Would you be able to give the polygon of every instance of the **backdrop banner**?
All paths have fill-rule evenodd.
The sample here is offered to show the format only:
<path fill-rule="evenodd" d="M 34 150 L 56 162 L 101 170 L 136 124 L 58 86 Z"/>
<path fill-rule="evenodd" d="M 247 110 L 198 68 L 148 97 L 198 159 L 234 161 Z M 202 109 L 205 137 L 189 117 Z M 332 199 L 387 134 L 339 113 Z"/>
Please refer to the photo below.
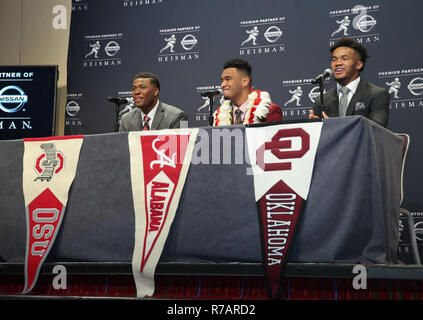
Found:
<path fill-rule="evenodd" d="M 398 1 L 362 0 L 358 2 L 350 0 L 307 1 L 289 0 L 223 0 L 207 1 L 185 0 L 116 0 L 112 1 L 90 0 L 73 0 L 68 60 L 68 94 L 65 134 L 92 134 L 113 132 L 116 118 L 114 104 L 107 101 L 107 96 L 129 98 L 132 83 L 135 73 L 146 71 L 155 73 L 161 80 L 160 99 L 184 110 L 188 115 L 190 127 L 208 126 L 209 100 L 200 96 L 201 92 L 219 89 L 222 66 L 226 60 L 240 57 L 250 62 L 253 70 L 253 84 L 255 89 L 268 91 L 274 103 L 280 105 L 285 120 L 305 119 L 318 93 L 318 87 L 309 81 L 330 65 L 329 46 L 343 36 L 351 37 L 367 46 L 369 57 L 362 75 L 366 80 L 389 90 L 391 97 L 388 129 L 394 132 L 407 132 L 412 138 L 405 171 L 405 197 L 403 205 L 417 215 L 423 215 L 423 197 L 419 194 L 423 187 L 421 159 L 423 151 L 419 147 L 423 138 L 420 120 L 423 110 L 423 69 L 421 51 L 423 45 L 416 40 L 417 30 L 423 30 L 423 21 L 419 15 L 423 10 L 423 2 L 410 0 Z M 134 104 L 130 101 L 121 107 L 121 115 L 129 110 Z M 335 86 L 333 79 L 327 79 L 324 84 L 326 90 Z M 214 99 L 214 110 L 221 102 L 221 95 Z"/>

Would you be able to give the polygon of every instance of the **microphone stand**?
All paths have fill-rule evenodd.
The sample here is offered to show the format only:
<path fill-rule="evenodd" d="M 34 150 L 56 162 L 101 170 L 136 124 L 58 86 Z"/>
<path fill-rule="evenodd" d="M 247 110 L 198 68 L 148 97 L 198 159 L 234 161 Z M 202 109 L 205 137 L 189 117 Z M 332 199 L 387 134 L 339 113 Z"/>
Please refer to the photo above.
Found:
<path fill-rule="evenodd" d="M 118 101 L 116 101 L 114 102 L 115 106 L 115 117 L 114 132 L 118 132 L 119 130 L 119 116 L 120 106 L 125 103 L 122 103 L 121 99 Z"/>
<path fill-rule="evenodd" d="M 319 83 L 320 103 L 320 118 L 323 119 L 323 114 L 321 114 L 325 111 L 324 106 L 324 96 L 323 98 L 324 92 L 324 85 L 323 83 L 325 78 L 326 78 L 332 75 L 333 74 L 332 70 L 328 68 L 322 74 L 318 76 L 310 82 L 313 84 Z"/>
<path fill-rule="evenodd" d="M 213 126 L 213 111 L 214 97 L 213 95 L 209 95 L 208 97 L 209 99 L 209 126 Z"/>
<path fill-rule="evenodd" d="M 321 104 L 320 105 L 320 118 L 323 119 L 324 106 L 324 91 L 323 78 L 322 78 L 317 82 L 319 82 L 319 86 L 320 100 Z"/>

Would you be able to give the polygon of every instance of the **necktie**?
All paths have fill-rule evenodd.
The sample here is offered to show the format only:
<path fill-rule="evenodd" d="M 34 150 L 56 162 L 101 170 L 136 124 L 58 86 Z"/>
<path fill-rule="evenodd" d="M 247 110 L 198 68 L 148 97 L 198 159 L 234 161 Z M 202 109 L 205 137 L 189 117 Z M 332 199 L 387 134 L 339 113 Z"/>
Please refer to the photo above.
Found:
<path fill-rule="evenodd" d="M 144 117 L 143 130 L 150 130 L 150 128 L 148 122 L 150 119 L 146 114 Z"/>
<path fill-rule="evenodd" d="M 242 124 L 241 112 L 242 112 L 239 108 L 234 111 L 235 115 L 234 125 L 235 124 Z"/>
<path fill-rule="evenodd" d="M 343 87 L 339 90 L 341 91 L 341 95 L 339 103 L 339 116 L 341 117 L 345 117 L 348 105 L 348 94 L 349 90 L 347 87 Z"/>

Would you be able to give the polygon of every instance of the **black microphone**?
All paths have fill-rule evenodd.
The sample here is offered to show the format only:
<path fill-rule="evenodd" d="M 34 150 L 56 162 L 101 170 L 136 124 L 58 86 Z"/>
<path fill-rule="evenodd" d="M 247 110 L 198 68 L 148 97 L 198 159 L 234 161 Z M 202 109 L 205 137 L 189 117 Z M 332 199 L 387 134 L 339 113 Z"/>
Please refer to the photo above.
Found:
<path fill-rule="evenodd" d="M 324 72 L 315 77 L 311 82 L 313 84 L 315 84 L 319 82 L 324 80 L 326 78 L 333 75 L 332 69 L 328 68 L 324 70 Z"/>
<path fill-rule="evenodd" d="M 220 94 L 221 92 L 217 90 L 213 90 L 213 91 L 202 92 L 201 95 L 203 97 L 214 97 Z"/>
<path fill-rule="evenodd" d="M 121 104 L 129 103 L 127 102 L 129 101 L 125 98 L 109 97 L 107 97 L 107 100 L 110 102 L 116 103 L 120 105 Z"/>

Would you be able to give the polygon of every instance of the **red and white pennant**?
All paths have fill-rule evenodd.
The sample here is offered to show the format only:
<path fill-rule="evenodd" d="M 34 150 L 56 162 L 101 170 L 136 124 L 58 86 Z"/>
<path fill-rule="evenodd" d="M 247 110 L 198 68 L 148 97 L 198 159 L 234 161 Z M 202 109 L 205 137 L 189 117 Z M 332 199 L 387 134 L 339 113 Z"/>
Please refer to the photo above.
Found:
<path fill-rule="evenodd" d="M 294 237 L 296 227 L 309 191 L 314 164 L 315 155 L 320 137 L 322 125 L 321 122 L 286 124 L 262 127 L 246 127 L 247 140 L 250 159 L 254 177 L 255 199 L 257 203 L 261 230 L 263 261 L 268 288 L 269 298 L 279 298 L 281 294 L 281 281 L 283 276 L 286 259 L 291 241 Z"/>
<path fill-rule="evenodd" d="M 25 280 L 23 294 L 29 293 L 35 285 L 42 265 L 46 258 L 54 242 L 62 221 L 68 198 L 68 193 L 75 176 L 81 147 L 83 140 L 83 136 L 68 136 L 64 137 L 40 138 L 24 138 L 23 175 L 23 188 L 25 204 L 26 226 Z"/>
<path fill-rule="evenodd" d="M 155 269 L 161 255 L 169 230 L 174 218 L 190 164 L 195 141 L 199 129 L 179 129 L 173 130 L 130 132 L 128 136 L 130 155 L 131 177 L 135 217 L 135 240 L 132 264 L 133 271 L 138 297 L 152 296 L 154 292 L 154 277 Z"/>

